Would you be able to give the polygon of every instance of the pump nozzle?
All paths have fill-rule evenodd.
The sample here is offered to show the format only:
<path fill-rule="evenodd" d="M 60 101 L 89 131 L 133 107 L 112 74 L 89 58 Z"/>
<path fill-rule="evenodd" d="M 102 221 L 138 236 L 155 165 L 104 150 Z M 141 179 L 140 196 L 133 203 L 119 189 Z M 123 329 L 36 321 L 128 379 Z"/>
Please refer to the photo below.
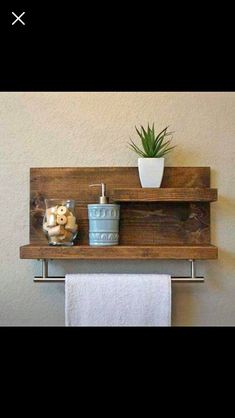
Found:
<path fill-rule="evenodd" d="M 108 197 L 106 195 L 106 185 L 103 183 L 99 184 L 92 184 L 88 186 L 91 187 L 100 187 L 101 185 L 101 191 L 102 195 L 99 198 L 99 203 L 102 204 L 107 204 L 108 202 Z"/>

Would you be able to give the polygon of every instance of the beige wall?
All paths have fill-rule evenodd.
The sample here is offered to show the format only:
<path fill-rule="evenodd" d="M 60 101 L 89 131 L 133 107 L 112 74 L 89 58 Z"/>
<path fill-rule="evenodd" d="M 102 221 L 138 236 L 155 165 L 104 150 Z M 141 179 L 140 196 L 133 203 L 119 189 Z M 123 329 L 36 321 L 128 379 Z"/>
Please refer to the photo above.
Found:
<path fill-rule="evenodd" d="M 212 166 L 212 186 L 219 188 L 219 202 L 212 204 L 212 243 L 219 246 L 219 261 L 198 262 L 198 273 L 205 274 L 207 279 L 205 284 L 174 284 L 173 289 L 173 325 L 235 325 L 235 188 L 235 93 L 0 93 L 0 183 L 1 199 L 0 203 L 1 219 L 0 249 L 1 267 L 0 294 L 0 325 L 64 325 L 64 284 L 49 284 L 41 285 L 33 283 L 33 275 L 41 273 L 39 262 L 32 260 L 19 260 L 19 246 L 28 243 L 29 168 L 39 166 L 104 166 L 121 165 L 136 166 L 136 155 L 127 149 L 126 144 L 130 136 L 135 137 L 134 125 L 155 121 L 156 126 L 161 129 L 170 123 L 171 129 L 175 131 L 174 141 L 178 146 L 167 159 L 166 164 L 178 166 Z M 160 261 L 144 263 L 140 262 L 81 262 L 52 262 L 51 273 L 108 271 L 123 272 L 165 272 L 179 274 L 187 274 L 187 262 Z"/>

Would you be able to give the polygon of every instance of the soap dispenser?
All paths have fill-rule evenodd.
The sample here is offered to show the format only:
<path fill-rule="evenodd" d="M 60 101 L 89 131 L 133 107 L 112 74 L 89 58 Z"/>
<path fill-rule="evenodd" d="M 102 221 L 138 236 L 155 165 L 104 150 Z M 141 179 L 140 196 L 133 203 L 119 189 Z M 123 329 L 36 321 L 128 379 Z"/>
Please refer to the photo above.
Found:
<path fill-rule="evenodd" d="M 108 204 L 108 198 L 106 195 L 106 187 L 104 183 L 99 184 L 91 184 L 90 187 L 101 187 L 101 195 L 99 198 L 99 204 L 88 204 L 89 233 L 89 244 L 92 246 L 109 246 L 118 245 L 119 241 L 119 227 L 120 209 L 120 205 L 116 204 Z"/>

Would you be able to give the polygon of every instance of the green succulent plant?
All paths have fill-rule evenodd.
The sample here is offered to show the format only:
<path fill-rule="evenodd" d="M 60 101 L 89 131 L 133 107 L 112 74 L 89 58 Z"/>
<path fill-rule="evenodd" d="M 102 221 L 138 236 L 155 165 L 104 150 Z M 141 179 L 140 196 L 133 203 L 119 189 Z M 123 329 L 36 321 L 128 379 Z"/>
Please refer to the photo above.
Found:
<path fill-rule="evenodd" d="M 137 133 L 141 140 L 142 145 L 142 149 L 140 148 L 130 139 L 129 147 L 137 153 L 140 157 L 145 158 L 160 158 L 162 157 L 172 150 L 176 146 L 170 146 L 172 138 L 166 141 L 165 138 L 173 134 L 173 132 L 167 132 L 169 126 L 168 126 L 155 136 L 154 122 L 151 129 L 149 123 L 146 131 L 142 125 L 140 131 L 136 126 L 135 128 Z"/>

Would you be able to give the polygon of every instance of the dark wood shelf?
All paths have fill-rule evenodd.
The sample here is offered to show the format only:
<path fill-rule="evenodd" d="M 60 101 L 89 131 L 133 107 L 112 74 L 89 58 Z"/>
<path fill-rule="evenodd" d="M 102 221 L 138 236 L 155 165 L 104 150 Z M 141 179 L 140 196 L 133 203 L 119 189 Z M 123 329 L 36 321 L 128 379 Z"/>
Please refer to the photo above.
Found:
<path fill-rule="evenodd" d="M 61 167 L 49 168 L 30 168 L 30 244 L 20 247 L 20 255 L 21 259 L 102 260 L 193 259 L 197 260 L 216 259 L 219 255 L 216 247 L 210 244 L 210 202 L 217 201 L 217 189 L 210 188 L 210 167 L 165 167 L 161 188 L 140 188 L 138 167 L 91 167 L 65 168 Z M 97 202 L 98 191 L 90 188 L 89 184 L 102 182 L 107 185 L 107 194 L 110 198 L 110 202 L 122 202 L 120 225 L 120 241 L 123 245 L 103 247 L 92 247 L 88 245 L 89 239 L 89 228 L 87 204 Z M 49 198 L 63 199 L 66 197 L 76 200 L 75 212 L 79 227 L 79 245 L 71 247 L 54 247 L 48 245 L 42 227 L 45 210 L 44 199 Z M 178 202 L 174 206 L 171 202 Z"/>
<path fill-rule="evenodd" d="M 117 202 L 212 202 L 217 200 L 217 189 L 206 187 L 199 188 L 195 187 L 192 188 L 188 187 L 183 188 L 179 187 L 174 188 L 117 188 L 112 190 L 110 194 L 111 200 Z"/>
<path fill-rule="evenodd" d="M 168 245 L 156 246 L 152 245 L 134 246 L 128 246 L 124 245 L 100 247 L 93 247 L 85 245 L 78 245 L 71 247 L 60 247 L 45 245 L 38 245 L 31 244 L 20 247 L 20 259 L 69 259 L 101 260 L 116 259 L 124 259 L 129 260 L 134 259 L 138 260 L 149 259 L 216 259 L 218 255 L 217 247 L 209 244 L 207 245 Z"/>

